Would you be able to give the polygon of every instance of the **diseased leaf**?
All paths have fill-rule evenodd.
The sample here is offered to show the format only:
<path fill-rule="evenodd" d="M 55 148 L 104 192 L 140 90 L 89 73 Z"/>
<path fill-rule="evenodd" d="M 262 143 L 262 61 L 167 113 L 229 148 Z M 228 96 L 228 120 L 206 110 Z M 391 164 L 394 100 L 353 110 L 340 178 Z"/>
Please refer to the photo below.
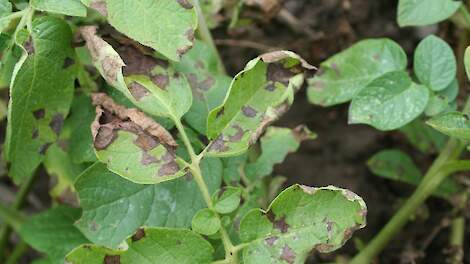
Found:
<path fill-rule="evenodd" d="M 400 150 L 394 149 L 390 149 L 388 150 L 383 150 L 376 154 L 368 160 L 367 164 L 369 168 L 375 175 L 392 180 L 403 182 L 417 186 L 419 185 L 423 177 L 421 172 L 410 157 L 405 153 Z M 450 178 L 446 178 L 434 192 L 434 195 L 445 198 L 459 191 L 459 187 L 457 183 Z"/>
<path fill-rule="evenodd" d="M 457 70 L 456 61 L 452 48 L 442 39 L 433 35 L 430 35 L 421 41 L 415 50 L 414 59 L 414 71 L 420 82 L 434 91 L 440 91 L 448 87 L 455 78 Z"/>
<path fill-rule="evenodd" d="M 446 19 L 453 15 L 461 5 L 461 1 L 447 0 L 399 0 L 397 17 L 398 23 L 401 27 L 408 26 L 423 26 L 432 24 L 437 23 Z"/>
<path fill-rule="evenodd" d="M 174 63 L 174 68 L 179 72 L 184 73 L 189 83 L 192 90 L 193 100 L 192 105 L 188 112 L 185 114 L 184 118 L 187 123 L 201 134 L 206 134 L 207 124 L 207 116 L 211 110 L 222 103 L 225 97 L 230 84 L 231 80 L 228 76 L 219 74 L 218 70 L 220 66 L 218 64 L 217 56 L 209 46 L 200 41 L 196 40 L 195 45 L 188 53 L 184 55 L 179 63 Z"/>
<path fill-rule="evenodd" d="M 428 116 L 434 116 L 444 112 L 444 111 L 449 110 L 450 104 L 450 103 L 446 97 L 436 93 L 431 93 L 428 102 L 424 111 L 425 115 Z"/>
<path fill-rule="evenodd" d="M 209 115 L 207 133 L 209 138 L 213 140 L 209 147 L 207 154 L 211 156 L 232 156 L 240 154 L 247 150 L 250 145 L 254 144 L 269 124 L 276 120 L 288 110 L 293 101 L 294 94 L 300 87 L 304 80 L 304 71 L 313 68 L 294 53 L 286 51 L 278 51 L 267 53 L 249 62 L 243 71 L 235 76 L 223 104 L 212 110 Z"/>
<path fill-rule="evenodd" d="M 13 73 L 15 65 L 20 59 L 22 55 L 23 49 L 16 45 L 12 45 L 12 46 L 2 52 L 2 56 L 0 64 L 0 87 L 1 89 L 9 87 Z M 11 36 L 8 36 L 9 40 L 7 41 L 10 41 Z M 0 36 L 4 36 L 3 32 L 2 35 Z"/>
<path fill-rule="evenodd" d="M 193 216 L 198 210 L 207 207 L 197 186 L 191 175 L 172 181 L 153 185 L 141 185 L 130 182 L 107 170 L 103 164 L 96 163 L 80 176 L 75 185 L 83 212 L 81 219 L 77 221 L 76 225 L 91 242 L 100 245 L 115 248 L 126 238 L 131 235 L 141 226 L 158 227 L 189 227 Z M 220 187 L 221 181 L 222 164 L 218 159 L 209 158 L 202 160 L 202 173 L 211 193 Z"/>
<path fill-rule="evenodd" d="M 104 94 L 92 94 L 93 104 L 97 106 L 96 110 L 97 115 L 92 125 L 93 142 L 97 157 L 100 161 L 107 164 L 108 169 L 131 181 L 142 184 L 153 184 L 177 178 L 183 176 L 185 172 L 179 163 L 175 151 L 177 145 L 171 134 L 159 124 L 136 109 L 129 109 L 117 104 L 109 97 Z"/>
<path fill-rule="evenodd" d="M 243 172 L 247 161 L 248 156 L 247 153 L 245 153 L 238 156 L 223 158 L 222 161 L 224 165 L 223 174 L 223 178 L 224 182 L 228 185 L 237 185 L 237 184 L 240 180 L 240 173 Z"/>
<path fill-rule="evenodd" d="M 463 113 L 459 112 L 448 112 L 437 116 L 425 122 L 433 128 L 446 135 L 457 138 L 466 140 L 470 140 L 470 120 L 469 116 Z"/>
<path fill-rule="evenodd" d="M 132 237 L 127 239 L 128 249 L 124 251 L 115 251 L 94 245 L 85 245 L 77 248 L 68 254 L 66 259 L 68 264 L 96 264 L 100 263 L 113 264 L 155 263 L 176 264 L 209 264 L 212 260 L 213 249 L 210 243 L 197 234 L 189 230 L 183 229 L 159 228 L 144 228 L 138 230 Z"/>
<path fill-rule="evenodd" d="M 112 46 L 96 35 L 96 27 L 88 26 L 80 29 L 81 34 L 86 41 L 87 46 L 90 51 L 94 64 L 108 83 L 117 89 L 122 93 L 134 104 L 144 111 L 152 115 L 166 117 L 173 119 L 179 119 L 191 108 L 192 98 L 191 89 L 186 78 L 174 70 L 169 66 L 167 61 L 161 60 L 154 57 L 151 51 L 138 44 L 126 39 L 119 39 L 127 44 L 120 45 L 117 53 Z"/>
<path fill-rule="evenodd" d="M 318 72 L 313 78 L 308 79 L 308 98 L 311 103 L 323 106 L 330 106 L 350 101 L 353 97 L 373 80 L 382 75 L 388 72 L 397 71 L 406 69 L 407 61 L 406 55 L 402 48 L 395 42 L 389 39 L 368 39 L 359 42 L 322 63 Z"/>
<path fill-rule="evenodd" d="M 247 264 L 274 263 L 304 263 L 309 254 L 313 250 L 324 253 L 332 251 L 342 246 L 352 235 L 354 231 L 365 226 L 366 208 L 365 204 L 359 196 L 349 191 L 333 187 L 315 188 L 299 185 L 294 185 L 285 190 L 272 202 L 267 211 L 256 209 L 250 211 L 242 220 L 240 224 L 240 235 L 243 241 L 250 244 L 243 251 L 243 263 Z"/>
<path fill-rule="evenodd" d="M 193 216 L 191 227 L 192 225 L 192 230 L 200 234 L 205 235 L 212 235 L 218 232 L 221 227 L 221 222 L 219 218 L 215 212 L 208 208 L 205 208 L 200 210 Z"/>
<path fill-rule="evenodd" d="M 78 246 L 89 242 L 73 224 L 80 216 L 81 212 L 80 209 L 63 206 L 57 206 L 32 217 L 24 224 L 20 227 L 20 235 L 29 245 L 40 252 L 47 254 L 49 257 L 49 263 L 60 264 L 64 263 L 65 255 L 73 249 Z"/>
<path fill-rule="evenodd" d="M 78 0 L 31 0 L 30 3 L 33 8 L 40 11 L 44 11 L 54 13 L 62 14 L 70 16 L 75 16 L 86 17 L 87 13 L 86 7 Z"/>
<path fill-rule="evenodd" d="M 48 147 L 55 142 L 59 134 L 68 111 L 72 100 L 76 68 L 74 64 L 75 53 L 71 46 L 72 34 L 70 29 L 66 22 L 57 18 L 47 16 L 38 18 L 33 21 L 32 37 L 24 44 L 28 52 L 28 56 L 17 72 L 11 88 L 6 143 L 6 157 L 11 163 L 9 174 L 17 184 L 32 174 L 43 159 Z"/>
<path fill-rule="evenodd" d="M 215 211 L 221 214 L 227 214 L 232 212 L 237 209 L 240 204 L 242 191 L 241 189 L 237 187 L 226 186 L 216 192 L 212 197 L 214 208 Z"/>
<path fill-rule="evenodd" d="M 302 141 L 316 138 L 316 135 L 306 127 L 302 125 L 293 129 L 274 127 L 268 128 L 265 134 L 261 139 L 261 154 L 256 161 L 246 165 L 245 172 L 247 177 L 251 180 L 259 180 L 263 177 L 271 174 L 273 170 L 274 165 L 281 163 L 289 153 L 296 152 Z"/>
<path fill-rule="evenodd" d="M 95 118 L 95 108 L 92 104 L 90 97 L 83 95 L 76 95 L 72 103 L 70 116 L 66 121 L 70 123 L 71 131 L 69 153 L 74 163 L 95 162 L 97 159 L 94 150 L 92 133 L 90 128 L 92 123 Z"/>
<path fill-rule="evenodd" d="M 368 124 L 380 130 L 393 130 L 402 127 L 416 118 L 424 111 L 429 99 L 429 91 L 425 86 L 414 84 L 406 72 L 398 71 L 385 74 L 372 82 L 365 88 L 358 93 L 356 97 L 352 100 L 349 110 L 349 124 Z"/>
<path fill-rule="evenodd" d="M 120 1 L 108 0 L 82 0 L 83 3 L 96 10 L 107 18 L 108 22 L 119 31 L 144 45 L 151 47 L 171 60 L 176 61 L 192 47 L 194 39 L 194 32 L 197 26 L 197 17 L 195 9 L 189 0 L 124 0 Z"/>
<path fill-rule="evenodd" d="M 441 151 L 445 145 L 447 140 L 447 137 L 428 126 L 420 119 L 416 119 L 404 127 L 400 128 L 400 132 L 404 134 L 412 145 L 419 150 L 424 153 L 437 153 Z"/>

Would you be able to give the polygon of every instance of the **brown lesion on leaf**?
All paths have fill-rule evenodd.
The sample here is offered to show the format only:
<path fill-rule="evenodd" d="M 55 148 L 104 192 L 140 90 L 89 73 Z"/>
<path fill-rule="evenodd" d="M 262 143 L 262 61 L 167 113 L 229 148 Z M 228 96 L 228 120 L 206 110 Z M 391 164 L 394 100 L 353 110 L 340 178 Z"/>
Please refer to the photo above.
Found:
<path fill-rule="evenodd" d="M 238 142 L 242 139 L 245 134 L 245 132 L 240 125 L 236 124 L 231 127 L 234 128 L 236 132 L 236 133 L 228 137 L 229 141 L 232 142 Z"/>
<path fill-rule="evenodd" d="M 146 233 L 145 235 L 145 230 L 143 228 L 139 228 L 136 232 L 131 238 L 133 242 L 135 242 L 140 240 L 145 237 Z"/>
<path fill-rule="evenodd" d="M 90 8 L 94 9 L 98 12 L 103 16 L 107 17 L 108 16 L 107 5 L 105 0 L 95 0 L 90 3 Z"/>
<path fill-rule="evenodd" d="M 152 146 L 149 139 L 150 138 L 154 141 L 164 144 L 170 151 L 177 147 L 177 143 L 166 129 L 142 112 L 133 108 L 129 109 L 115 103 L 108 95 L 101 93 L 96 93 L 92 95 L 92 101 L 96 108 L 97 115 L 94 122 L 92 124 L 92 131 L 95 147 L 99 147 L 99 149 L 104 149 L 110 144 L 111 144 L 117 135 L 117 130 L 123 130 L 131 132 L 138 135 L 137 142 L 144 151 Z"/>
<path fill-rule="evenodd" d="M 252 118 L 256 116 L 258 111 L 252 107 L 248 105 L 242 107 L 242 113 L 247 117 Z"/>
<path fill-rule="evenodd" d="M 58 137 L 60 133 L 64 124 L 64 117 L 62 114 L 58 113 L 52 117 L 52 118 L 49 124 L 50 127 L 54 133 L 55 133 Z"/>
<path fill-rule="evenodd" d="M 150 77 L 150 78 L 154 84 L 158 87 L 163 90 L 167 90 L 166 89 L 170 81 L 169 78 L 170 77 L 166 74 L 155 74 Z"/>
<path fill-rule="evenodd" d="M 32 139 L 34 139 L 38 138 L 39 134 L 39 130 L 36 128 L 35 128 L 32 133 Z"/>
<path fill-rule="evenodd" d="M 62 68 L 65 69 L 66 69 L 74 64 L 75 64 L 75 60 L 73 58 L 67 57 L 64 60 L 64 62 Z"/>
<path fill-rule="evenodd" d="M 222 152 L 227 151 L 228 149 L 224 140 L 224 136 L 225 135 L 221 134 L 213 141 L 212 142 L 209 147 L 209 151 Z"/>
<path fill-rule="evenodd" d="M 220 108 L 216 114 L 216 118 L 218 118 L 223 115 L 225 111 L 225 107 L 221 107 L 223 108 Z"/>
<path fill-rule="evenodd" d="M 292 264 L 295 262 L 296 254 L 286 243 L 282 249 L 281 255 L 280 256 L 280 260 L 282 260 L 290 264 Z"/>
<path fill-rule="evenodd" d="M 187 0 L 176 0 L 176 2 L 180 4 L 183 8 L 188 9 L 194 8 L 193 7 L 193 6 L 191 2 Z"/>
<path fill-rule="evenodd" d="M 268 246 L 273 246 L 279 238 L 277 237 L 279 236 L 271 236 L 267 238 L 266 237 L 265 241 Z"/>
<path fill-rule="evenodd" d="M 106 255 L 104 259 L 104 264 L 119 264 L 121 263 L 120 258 L 120 256 L 118 255 Z"/>
<path fill-rule="evenodd" d="M 23 44 L 23 48 L 27 51 L 28 55 L 30 56 L 35 54 L 35 48 L 33 38 L 30 36 L 27 41 Z"/>
<path fill-rule="evenodd" d="M 186 53 L 193 47 L 194 39 L 194 30 L 193 28 L 189 28 L 184 34 L 184 36 L 190 43 L 190 44 L 183 46 L 177 49 L 177 55 L 180 57 Z"/>
<path fill-rule="evenodd" d="M 215 79 L 212 76 L 208 75 L 204 80 L 200 81 L 198 79 L 197 75 L 193 73 L 189 73 L 185 75 L 189 83 L 193 93 L 197 98 L 202 99 L 204 98 L 204 92 L 208 91 L 213 87 L 215 83 Z"/>
<path fill-rule="evenodd" d="M 251 145 L 255 143 L 262 134 L 263 134 L 267 127 L 275 121 L 286 112 L 287 112 L 290 106 L 289 101 L 284 101 L 286 102 L 282 103 L 276 107 L 275 107 L 271 113 L 266 113 L 264 114 L 260 123 L 256 129 L 251 135 L 249 140 L 249 144 Z"/>
<path fill-rule="evenodd" d="M 37 119 L 41 119 L 45 117 L 45 109 L 43 108 L 39 108 L 41 109 L 38 109 L 34 111 L 33 110 L 33 115 L 35 118 L 35 119 L 39 120 Z"/>
<path fill-rule="evenodd" d="M 133 97 L 138 101 L 147 96 L 151 94 L 150 93 L 144 86 L 137 82 L 133 81 L 128 86 L 130 92 Z"/>
<path fill-rule="evenodd" d="M 40 146 L 38 152 L 39 154 L 44 155 L 45 155 L 48 149 L 48 148 L 53 144 L 49 142 L 47 143 L 46 143 Z"/>

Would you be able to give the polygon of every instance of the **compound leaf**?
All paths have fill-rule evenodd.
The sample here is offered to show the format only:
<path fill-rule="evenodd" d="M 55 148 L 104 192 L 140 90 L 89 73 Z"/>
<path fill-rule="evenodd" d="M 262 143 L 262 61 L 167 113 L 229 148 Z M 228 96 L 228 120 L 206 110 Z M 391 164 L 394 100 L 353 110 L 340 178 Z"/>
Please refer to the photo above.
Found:
<path fill-rule="evenodd" d="M 76 224 L 86 237 L 95 244 L 115 248 L 126 238 L 131 235 L 141 226 L 158 227 L 189 227 L 193 216 L 198 210 L 206 207 L 205 203 L 195 182 L 190 175 L 176 180 L 155 185 L 141 185 L 130 182 L 107 170 L 104 164 L 97 163 L 92 166 L 80 176 L 75 185 L 80 200 L 80 204 L 83 209 L 83 214 Z M 219 159 L 207 158 L 202 161 L 202 169 L 205 180 L 212 192 L 219 188 L 221 183 L 222 165 Z"/>
<path fill-rule="evenodd" d="M 127 239 L 128 248 L 124 251 L 115 251 L 102 247 L 94 245 L 85 245 L 77 248 L 68 254 L 66 259 L 67 263 L 74 264 L 122 263 L 123 264 L 141 263 L 190 264 L 209 264 L 212 260 L 212 255 L 214 251 L 210 243 L 194 232 L 186 229 L 158 228 L 144 228 L 137 231 L 132 237 Z"/>
<path fill-rule="evenodd" d="M 243 251 L 243 263 L 247 264 L 272 263 L 304 263 L 309 254 L 313 250 L 324 253 L 332 251 L 342 246 L 351 236 L 354 231 L 365 226 L 366 207 L 364 201 L 357 195 L 349 191 L 333 187 L 315 188 L 299 185 L 294 185 L 280 193 L 271 204 L 268 210 L 254 209 L 247 213 L 240 223 L 240 236 L 243 241 L 250 244 Z"/>
<path fill-rule="evenodd" d="M 71 46 L 72 34 L 70 29 L 66 22 L 58 18 L 50 17 L 39 17 L 33 21 L 32 37 L 24 44 L 28 54 L 25 61 L 19 68 L 11 88 L 11 98 L 9 107 L 6 143 L 6 156 L 11 163 L 10 174 L 17 183 L 31 175 L 43 159 L 48 147 L 56 141 L 72 101 L 76 67 L 74 62 L 75 54 Z"/>
<path fill-rule="evenodd" d="M 31 0 L 30 3 L 33 8 L 40 11 L 44 11 L 54 13 L 62 14 L 71 16 L 75 16 L 86 17 L 87 11 L 86 7 L 78 0 Z"/>
<path fill-rule="evenodd" d="M 293 129 L 277 127 L 269 127 L 264 135 L 260 138 L 261 146 L 261 154 L 255 161 L 246 165 L 245 169 L 245 173 L 248 178 L 252 180 L 258 180 L 265 176 L 269 175 L 272 173 L 274 165 L 281 163 L 289 153 L 296 152 L 302 141 L 316 138 L 315 134 L 309 131 L 307 127 L 301 125 Z"/>
<path fill-rule="evenodd" d="M 226 186 L 216 192 L 212 197 L 213 204 L 214 206 L 214 210 L 221 214 L 227 214 L 232 212 L 240 206 L 242 191 L 239 187 Z"/>
<path fill-rule="evenodd" d="M 397 17 L 398 23 L 401 27 L 408 26 L 423 26 L 432 24 L 437 23 L 446 19 L 453 15 L 462 4 L 460 1 L 446 0 L 399 0 Z"/>
<path fill-rule="evenodd" d="M 430 35 L 421 41 L 415 50 L 414 59 L 414 71 L 420 82 L 435 91 L 440 91 L 448 87 L 455 78 L 457 70 L 456 59 L 450 46 L 442 39 L 433 35 Z"/>
<path fill-rule="evenodd" d="M 380 130 L 392 130 L 402 127 L 416 118 L 423 112 L 428 102 L 429 96 L 429 90 L 424 86 L 413 83 L 406 72 L 398 71 L 385 74 L 372 82 L 365 88 L 358 93 L 356 97 L 352 100 L 349 110 L 349 123 L 354 124 L 361 123 L 370 125 Z"/>
<path fill-rule="evenodd" d="M 127 44 L 128 40 L 117 40 L 124 42 L 117 51 L 100 37 L 96 35 L 96 27 L 90 26 L 80 28 L 81 34 L 85 40 L 95 66 L 107 82 L 126 96 L 131 102 L 144 111 L 152 115 L 166 117 L 174 119 L 179 119 L 188 111 L 191 106 L 192 100 L 192 95 L 190 86 L 185 78 L 168 65 L 168 62 L 154 57 L 151 52 L 135 43 L 131 45 Z"/>
<path fill-rule="evenodd" d="M 192 226 L 192 230 L 200 234 L 205 235 L 212 235 L 218 232 L 221 227 L 221 222 L 216 212 L 208 208 L 206 208 L 199 210 L 194 216 L 191 225 Z"/>
<path fill-rule="evenodd" d="M 20 231 L 21 237 L 30 245 L 35 249 L 41 252 L 46 253 L 49 257 L 49 263 L 53 263 L 57 264 L 64 263 L 65 255 L 79 245 L 89 242 L 77 228 L 72 224 L 80 217 L 81 211 L 80 209 L 63 206 L 56 206 L 30 218 L 26 223 L 21 226 Z"/>
<path fill-rule="evenodd" d="M 406 55 L 402 48 L 395 42 L 389 39 L 367 39 L 359 42 L 322 63 L 318 72 L 313 78 L 308 79 L 309 86 L 308 91 L 308 98 L 311 103 L 323 106 L 331 106 L 349 101 L 361 90 L 365 87 L 373 80 L 387 72 L 402 70 L 406 70 L 407 60 Z"/>
<path fill-rule="evenodd" d="M 223 103 L 211 111 L 208 118 L 208 126 L 207 133 L 209 138 L 213 140 L 209 146 L 208 155 L 215 156 L 234 156 L 246 151 L 250 145 L 254 144 L 266 127 L 286 112 L 292 103 L 294 94 L 300 87 L 304 80 L 304 71 L 313 68 L 294 53 L 287 51 L 277 51 L 262 55 L 249 62 L 243 71 L 236 75 L 232 82 L 228 93 Z"/>
<path fill-rule="evenodd" d="M 448 136 L 466 140 L 470 140 L 470 120 L 469 116 L 463 113 L 459 112 L 449 112 L 436 116 L 431 119 L 427 121 L 427 124 L 444 134 L 448 135 Z"/>
<path fill-rule="evenodd" d="M 177 61 L 185 53 L 192 47 L 194 39 L 194 32 L 197 26 L 197 17 L 195 9 L 189 0 L 125 0 L 120 1 L 110 0 L 81 0 L 90 7 L 95 9 L 107 18 L 108 22 L 119 31 L 144 45 L 151 47 L 171 60 Z"/>

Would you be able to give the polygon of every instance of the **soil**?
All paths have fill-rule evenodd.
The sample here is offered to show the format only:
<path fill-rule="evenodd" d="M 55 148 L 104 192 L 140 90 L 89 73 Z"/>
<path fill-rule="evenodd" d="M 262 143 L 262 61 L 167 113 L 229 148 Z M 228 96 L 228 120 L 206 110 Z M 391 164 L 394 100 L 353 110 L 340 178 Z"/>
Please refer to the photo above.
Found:
<path fill-rule="evenodd" d="M 314 186 L 333 185 L 350 189 L 364 198 L 368 207 L 368 224 L 366 228 L 356 233 L 354 239 L 350 240 L 344 248 L 332 254 L 321 254 L 311 257 L 308 263 L 316 263 L 335 260 L 338 256 L 353 256 L 357 250 L 355 244 L 366 243 L 385 225 L 402 203 L 413 191 L 414 187 L 385 180 L 372 175 L 366 165 L 366 161 L 378 151 L 390 147 L 403 149 L 417 160 L 424 172 L 435 157 L 431 155 L 424 155 L 413 149 L 399 132 L 383 133 L 367 126 L 347 124 L 347 105 L 325 108 L 314 106 L 307 101 L 304 89 L 296 97 L 296 101 L 290 111 L 279 121 L 278 125 L 293 127 L 301 123 L 305 124 L 320 136 L 316 140 L 304 143 L 298 152 L 289 156 L 286 161 L 275 169 L 276 174 L 288 177 L 288 184 L 298 183 Z M 271 48 L 281 48 L 291 50 L 301 55 L 310 63 L 317 66 L 324 60 L 356 42 L 366 38 L 377 38 L 388 37 L 398 42 L 408 54 L 411 62 L 413 49 L 425 34 L 435 33 L 446 39 L 449 43 L 454 44 L 458 30 L 449 23 L 443 23 L 439 28 L 435 26 L 417 29 L 410 28 L 400 29 L 396 22 L 396 9 L 398 1 L 378 0 L 285 0 L 284 6 L 309 32 L 299 32 L 298 28 L 290 26 L 279 16 L 267 22 L 260 22 L 240 32 L 229 34 L 223 31 L 216 31 L 215 38 L 221 43 L 220 39 L 232 39 L 257 43 L 256 48 L 246 47 L 242 42 L 238 46 L 233 43 L 229 46 L 220 45 L 219 49 L 230 73 L 235 73 L 242 69 L 246 61 Z M 431 198 L 399 235 L 394 239 L 376 261 L 381 264 L 414 263 L 438 264 L 447 263 L 449 230 L 444 225 L 452 207 L 447 201 Z M 465 263 L 470 263 L 470 258 L 467 253 Z M 468 86 L 460 88 L 468 93 Z M 470 252 L 468 245 L 466 252 Z"/>

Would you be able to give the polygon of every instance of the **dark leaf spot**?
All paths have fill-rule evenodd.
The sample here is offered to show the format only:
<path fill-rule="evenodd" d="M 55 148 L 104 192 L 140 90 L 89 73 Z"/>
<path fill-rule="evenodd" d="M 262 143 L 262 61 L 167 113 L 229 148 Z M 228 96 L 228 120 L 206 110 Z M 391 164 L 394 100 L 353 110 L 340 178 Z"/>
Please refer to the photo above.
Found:
<path fill-rule="evenodd" d="M 285 245 L 282 250 L 282 252 L 280 258 L 281 260 L 285 261 L 290 264 L 293 264 L 295 261 L 296 255 L 294 251 L 287 245 Z"/>
<path fill-rule="evenodd" d="M 118 264 L 122 263 L 120 261 L 120 256 L 118 255 L 106 255 L 104 259 L 104 264 Z"/>
<path fill-rule="evenodd" d="M 37 119 L 41 119 L 45 117 L 45 109 L 41 108 L 42 109 L 39 109 L 33 112 L 34 117 Z"/>
<path fill-rule="evenodd" d="M 274 244 L 278 239 L 278 237 L 276 236 L 271 236 L 273 237 L 269 237 L 265 239 L 266 244 L 270 246 L 273 246 Z"/>
<path fill-rule="evenodd" d="M 95 149 L 100 150 L 106 149 L 117 137 L 117 133 L 112 127 L 104 126 L 100 126 L 97 133 L 94 141 L 94 145 Z"/>
<path fill-rule="evenodd" d="M 224 114 L 224 107 L 223 107 L 217 112 L 216 117 L 217 118 L 218 118 L 222 115 Z"/>
<path fill-rule="evenodd" d="M 34 129 L 32 133 L 32 139 L 34 139 L 38 138 L 39 134 L 39 130 L 38 129 Z"/>
<path fill-rule="evenodd" d="M 188 172 L 184 175 L 184 179 L 189 182 L 190 181 L 192 181 L 193 177 L 194 176 L 190 173 L 192 172 Z"/>
<path fill-rule="evenodd" d="M 149 95 L 150 94 L 148 90 L 142 85 L 141 84 L 136 82 L 133 82 L 128 85 L 131 95 L 138 101 L 142 99 L 144 97 Z"/>
<path fill-rule="evenodd" d="M 134 143 L 136 145 L 140 148 L 145 151 L 148 151 L 155 148 L 159 144 L 158 140 L 149 135 L 148 135 L 144 133 L 140 133 Z"/>
<path fill-rule="evenodd" d="M 193 6 L 188 0 L 176 0 L 182 7 L 186 9 L 190 9 L 194 7 Z"/>
<path fill-rule="evenodd" d="M 187 45 L 177 49 L 177 55 L 181 57 L 183 55 L 187 52 L 192 48 L 192 43 L 191 45 Z"/>
<path fill-rule="evenodd" d="M 269 211 L 267 214 L 268 219 L 273 223 L 273 227 L 281 231 L 281 233 L 286 233 L 288 230 L 289 226 L 285 221 L 285 216 L 282 217 L 277 220 L 276 221 L 276 216 L 271 212 L 273 211 Z"/>
<path fill-rule="evenodd" d="M 71 57 L 66 57 L 64 61 L 64 63 L 62 67 L 64 69 L 68 68 L 69 67 L 75 63 L 74 59 L 70 58 Z"/>
<path fill-rule="evenodd" d="M 23 46 L 26 51 L 27 51 L 28 55 L 34 55 L 35 51 L 34 43 L 32 37 L 28 37 L 30 38 L 25 42 Z"/>
<path fill-rule="evenodd" d="M 226 146 L 224 141 L 223 139 L 223 135 L 220 135 L 217 139 L 212 142 L 209 147 L 209 150 L 213 151 L 222 152 L 227 150 L 227 146 Z"/>
<path fill-rule="evenodd" d="M 117 76 L 118 72 L 122 67 L 121 61 L 117 60 L 118 59 L 111 57 L 113 56 L 107 56 L 102 60 L 101 64 L 103 71 L 105 79 L 110 81 L 111 82 L 117 82 Z"/>
<path fill-rule="evenodd" d="M 194 29 L 190 28 L 191 29 L 188 29 L 185 33 L 186 38 L 191 42 L 193 42 L 195 37 L 194 34 Z"/>
<path fill-rule="evenodd" d="M 285 85 L 288 85 L 289 81 L 294 75 L 294 73 L 289 69 L 285 68 L 282 64 L 278 63 L 273 63 L 268 65 L 267 74 L 267 79 L 268 81 L 279 82 Z"/>
<path fill-rule="evenodd" d="M 236 128 L 236 133 L 234 135 L 230 136 L 229 137 L 229 141 L 232 142 L 237 142 L 241 140 L 243 138 L 244 134 L 244 130 L 238 125 L 234 125 L 232 126 L 235 130 Z"/>
<path fill-rule="evenodd" d="M 249 106 L 244 106 L 242 109 L 243 114 L 248 117 L 252 118 L 256 116 L 257 112 L 253 107 Z"/>
<path fill-rule="evenodd" d="M 173 175 L 174 174 L 179 171 L 179 167 L 177 163 L 173 160 L 163 165 L 158 172 L 158 176 L 162 177 L 163 176 Z"/>
<path fill-rule="evenodd" d="M 151 78 L 152 81 L 155 85 L 164 90 L 166 89 L 169 83 L 169 79 L 168 75 L 162 74 L 154 74 L 156 75 L 152 75 Z"/>
<path fill-rule="evenodd" d="M 276 89 L 275 84 L 275 83 L 271 81 L 271 82 L 268 83 L 265 88 L 266 90 L 271 92 L 275 90 Z"/>
<path fill-rule="evenodd" d="M 142 155 L 141 164 L 146 166 L 154 163 L 158 163 L 158 159 L 155 157 L 149 154 L 148 152 L 144 151 Z"/>
<path fill-rule="evenodd" d="M 379 61 L 380 59 L 380 54 L 374 54 L 373 57 L 374 60 Z"/>
<path fill-rule="evenodd" d="M 64 122 L 64 118 L 62 114 L 58 113 L 53 116 L 51 121 L 49 124 L 50 127 L 54 132 L 57 136 L 59 135 L 62 129 Z"/>
<path fill-rule="evenodd" d="M 145 237 L 145 232 L 143 228 L 141 228 L 137 230 L 135 234 L 131 237 L 132 241 L 138 241 L 144 237 Z"/>
<path fill-rule="evenodd" d="M 40 153 L 38 154 L 44 155 L 45 155 L 45 154 L 50 146 L 51 146 L 52 143 L 46 143 L 42 145 L 41 145 L 38 152 Z"/>

